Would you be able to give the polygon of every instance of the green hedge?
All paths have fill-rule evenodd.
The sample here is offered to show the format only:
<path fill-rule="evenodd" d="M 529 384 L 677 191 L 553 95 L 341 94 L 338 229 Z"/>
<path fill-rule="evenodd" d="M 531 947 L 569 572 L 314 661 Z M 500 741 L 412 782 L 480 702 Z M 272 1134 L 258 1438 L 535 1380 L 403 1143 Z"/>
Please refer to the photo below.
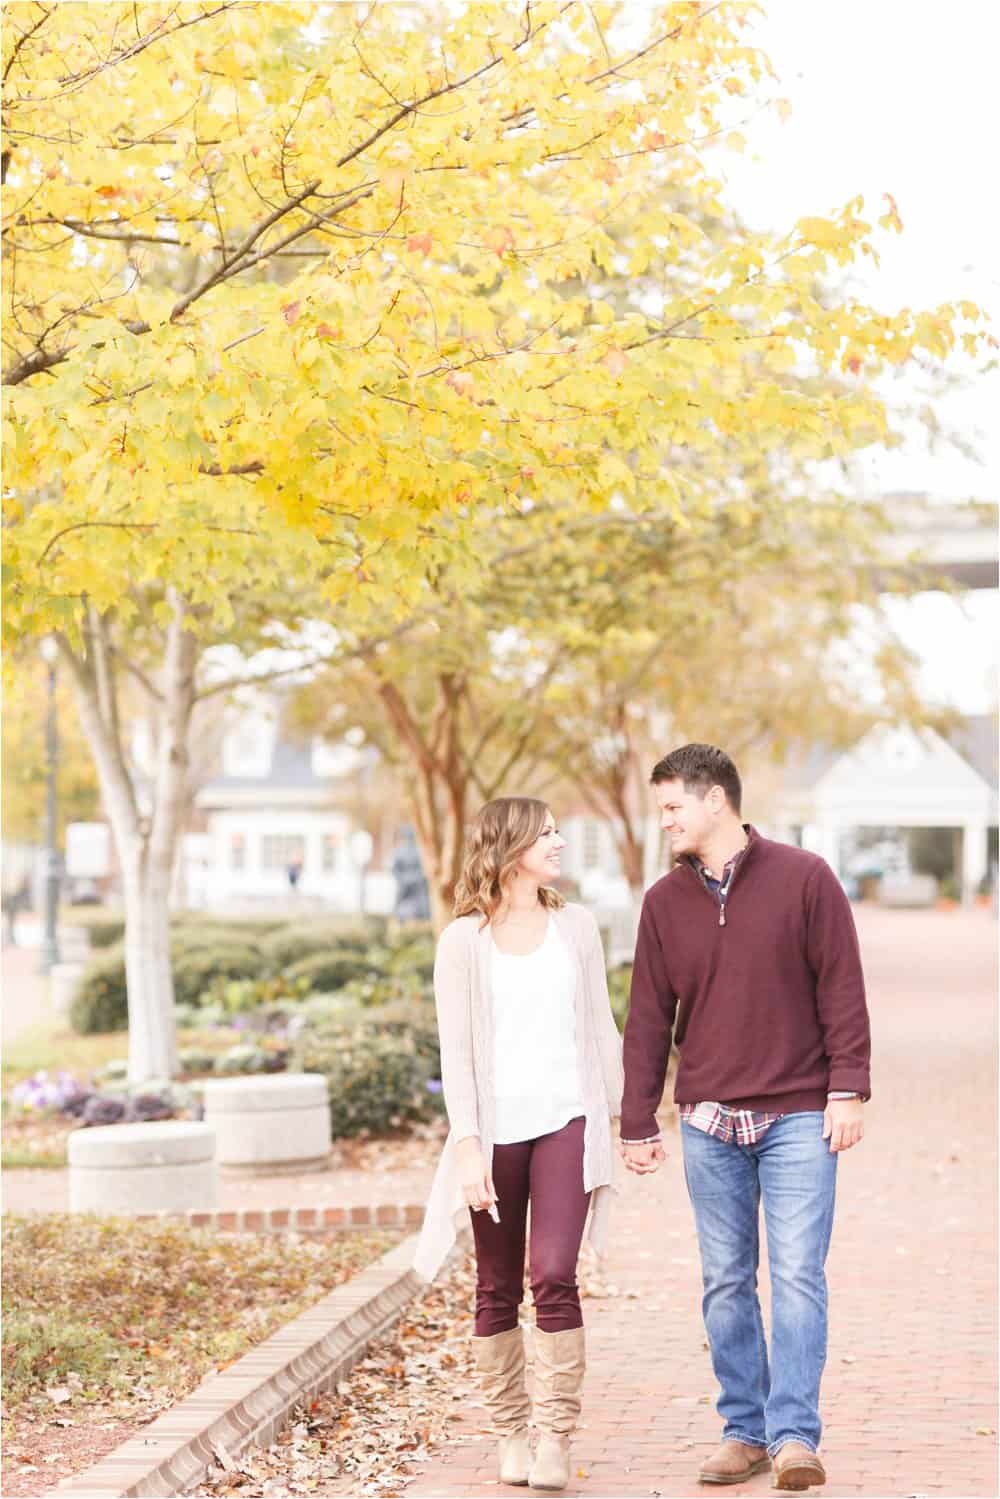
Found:
<path fill-rule="evenodd" d="M 70 1007 L 69 1017 L 72 1028 L 79 1034 L 92 1034 L 127 1030 L 127 998 L 124 953 L 119 943 L 118 946 L 91 960 L 86 967 Z"/>
<path fill-rule="evenodd" d="M 623 1031 L 628 1012 L 632 970 L 632 965 L 626 964 L 608 970 L 608 987 L 612 1011 L 619 1029 Z"/>
<path fill-rule="evenodd" d="M 81 1035 L 127 1029 L 127 995 L 124 943 L 117 943 L 91 960 L 85 969 L 70 1009 L 71 1026 Z M 186 946 L 182 936 L 174 935 L 171 944 L 175 1000 L 183 1006 L 196 1005 L 217 978 L 255 978 L 260 972 L 260 957 L 256 949 L 248 946 Z"/>
<path fill-rule="evenodd" d="M 171 949 L 175 999 L 184 1025 L 197 1024 L 194 1009 L 231 1011 L 251 1009 L 274 1000 L 343 991 L 352 1001 L 368 1007 L 430 999 L 435 939 L 428 928 L 405 928 L 387 939 L 385 922 L 340 918 L 272 925 L 247 921 L 224 924 L 207 916 L 201 919 L 184 918 L 171 925 Z M 127 1015 L 124 944 L 120 939 L 95 954 L 84 973 L 70 1013 L 74 1029 L 85 1034 L 126 1029 Z M 108 921 L 106 931 L 121 930 L 120 921 Z"/>
<path fill-rule="evenodd" d="M 331 1134 L 334 1139 L 357 1135 L 364 1132 L 379 1133 L 429 1115 L 431 1095 L 427 1088 L 426 1067 L 410 1037 L 389 1034 L 377 1035 L 362 1027 L 354 1031 L 332 1031 L 322 1035 L 312 1032 L 303 1033 L 293 1050 L 290 1066 L 294 1069 L 322 1073 L 326 1076 L 331 1110 Z"/>
<path fill-rule="evenodd" d="M 355 918 L 326 918 L 319 920 L 289 924 L 272 933 L 261 941 L 261 955 L 268 972 L 277 972 L 305 957 L 334 950 L 362 952 L 371 947 L 377 939 L 379 927 L 373 922 L 365 922 Z"/>
<path fill-rule="evenodd" d="M 259 951 L 254 947 L 238 944 L 199 946 L 192 948 L 179 948 L 176 942 L 172 946 L 172 960 L 175 1001 L 184 1004 L 198 1004 L 204 995 L 207 999 L 214 984 L 223 979 L 253 979 L 260 975 L 261 961 Z"/>
<path fill-rule="evenodd" d="M 305 980 L 313 992 L 331 993 L 342 989 L 354 980 L 363 978 L 371 973 L 371 961 L 364 950 L 340 950 L 328 948 L 305 956 L 283 967 L 281 971 L 284 978 L 291 986 Z"/>

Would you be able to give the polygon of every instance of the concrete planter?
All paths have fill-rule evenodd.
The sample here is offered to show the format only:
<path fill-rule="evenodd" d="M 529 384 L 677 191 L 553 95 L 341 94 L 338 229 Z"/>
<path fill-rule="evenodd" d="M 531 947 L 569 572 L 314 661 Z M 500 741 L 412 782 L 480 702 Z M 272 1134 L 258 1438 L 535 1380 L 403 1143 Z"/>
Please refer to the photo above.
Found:
<path fill-rule="evenodd" d="M 68 1136 L 70 1211 L 115 1214 L 177 1213 L 192 1210 L 210 1212 L 216 1210 L 218 1176 L 213 1129 L 203 1123 L 166 1121 L 105 1126 L 76 1130 Z"/>
<path fill-rule="evenodd" d="M 206 1080 L 203 1086 L 205 1123 L 212 1125 L 218 1141 L 218 1162 L 231 1170 L 280 1172 L 325 1169 L 330 1151 L 330 1113 L 326 1079 L 322 1074 L 296 1073 Z"/>

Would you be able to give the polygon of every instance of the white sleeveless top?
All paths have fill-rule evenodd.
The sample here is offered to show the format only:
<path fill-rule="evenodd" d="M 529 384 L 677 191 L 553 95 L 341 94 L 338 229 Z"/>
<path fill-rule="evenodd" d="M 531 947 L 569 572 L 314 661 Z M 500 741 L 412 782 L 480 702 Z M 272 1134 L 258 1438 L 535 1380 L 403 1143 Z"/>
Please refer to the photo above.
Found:
<path fill-rule="evenodd" d="M 491 984 L 494 995 L 496 1144 L 528 1141 L 561 1129 L 572 1119 L 585 1114 L 578 1072 L 575 1005 L 576 974 L 572 955 L 550 915 L 542 945 L 528 955 L 503 954 L 491 939 Z"/>

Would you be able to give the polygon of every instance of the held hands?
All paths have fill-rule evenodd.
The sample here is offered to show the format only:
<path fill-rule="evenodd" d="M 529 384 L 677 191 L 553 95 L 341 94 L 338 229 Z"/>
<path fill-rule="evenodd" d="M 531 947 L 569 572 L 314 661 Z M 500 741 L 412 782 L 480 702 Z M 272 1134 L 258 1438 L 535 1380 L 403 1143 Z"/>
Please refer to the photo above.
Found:
<path fill-rule="evenodd" d="M 474 1210 L 487 1210 L 497 1199 L 492 1180 L 486 1167 L 478 1136 L 470 1136 L 457 1143 L 456 1149 L 460 1179 L 467 1204 Z"/>
<path fill-rule="evenodd" d="M 858 1098 L 852 1099 L 832 1099 L 828 1101 L 824 1115 L 823 1138 L 830 1140 L 830 1151 L 836 1153 L 850 1148 L 862 1140 L 864 1133 L 863 1111 L 864 1107 L 862 1100 Z"/>
<path fill-rule="evenodd" d="M 637 1174 L 649 1174 L 655 1172 L 666 1159 L 666 1153 L 660 1141 L 644 1144 L 629 1144 L 619 1141 L 619 1149 L 627 1169 Z"/>

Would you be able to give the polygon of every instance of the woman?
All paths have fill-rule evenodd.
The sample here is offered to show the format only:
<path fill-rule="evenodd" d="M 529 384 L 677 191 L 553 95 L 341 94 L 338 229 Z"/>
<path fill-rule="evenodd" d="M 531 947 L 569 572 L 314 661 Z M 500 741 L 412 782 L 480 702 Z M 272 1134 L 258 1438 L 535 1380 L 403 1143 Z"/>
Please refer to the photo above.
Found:
<path fill-rule="evenodd" d="M 477 1263 L 474 1353 L 488 1405 L 500 1435 L 500 1482 L 551 1490 L 564 1489 L 569 1477 L 569 1441 L 579 1414 L 585 1343 L 575 1269 L 589 1207 L 591 1243 L 602 1251 L 613 1165 L 611 1118 L 619 1116 L 623 1081 L 620 1038 L 610 1009 L 602 945 L 595 920 L 582 906 L 567 905 L 549 883 L 558 876 L 563 839 L 545 802 L 521 797 L 495 799 L 481 809 L 468 839 L 453 921 L 439 937 L 434 978 L 441 1047 L 443 1091 L 451 1127 L 432 1190 L 414 1268 L 431 1280 L 455 1240 L 455 1216 L 470 1213 Z M 527 1211 L 531 1202 L 529 1265 L 535 1307 L 534 1416 L 539 1435 L 533 1459 L 528 1446 L 529 1405 L 519 1311 L 523 1290 Z"/>

